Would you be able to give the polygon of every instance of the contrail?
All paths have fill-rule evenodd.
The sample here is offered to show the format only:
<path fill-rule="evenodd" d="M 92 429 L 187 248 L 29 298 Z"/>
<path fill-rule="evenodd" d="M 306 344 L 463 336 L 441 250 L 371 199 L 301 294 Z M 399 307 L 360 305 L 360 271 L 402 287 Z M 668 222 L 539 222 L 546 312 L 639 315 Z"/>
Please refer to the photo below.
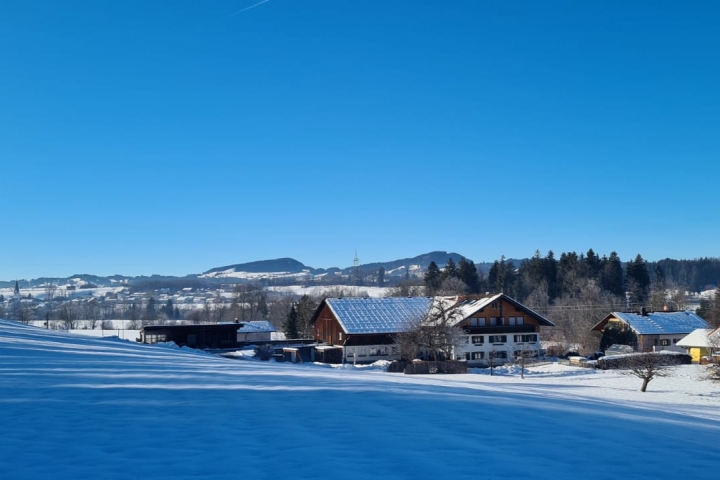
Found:
<path fill-rule="evenodd" d="M 269 2 L 271 0 L 262 0 L 259 2 L 254 4 L 235 12 L 230 15 L 233 16 L 251 9 L 256 7 L 262 4 Z"/>

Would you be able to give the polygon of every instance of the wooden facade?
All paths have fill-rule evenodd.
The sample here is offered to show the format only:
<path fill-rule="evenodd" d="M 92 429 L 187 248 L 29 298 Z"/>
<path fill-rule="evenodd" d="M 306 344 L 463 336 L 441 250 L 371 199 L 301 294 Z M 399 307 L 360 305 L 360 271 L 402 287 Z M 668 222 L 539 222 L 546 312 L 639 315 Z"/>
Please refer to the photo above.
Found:
<path fill-rule="evenodd" d="M 458 324 L 466 334 L 466 344 L 456 350 L 456 359 L 466 359 L 469 365 L 483 366 L 491 363 L 501 363 L 521 357 L 536 357 L 540 355 L 540 337 L 541 327 L 554 327 L 552 322 L 504 294 L 457 297 L 456 306 L 462 313 L 463 318 Z"/>

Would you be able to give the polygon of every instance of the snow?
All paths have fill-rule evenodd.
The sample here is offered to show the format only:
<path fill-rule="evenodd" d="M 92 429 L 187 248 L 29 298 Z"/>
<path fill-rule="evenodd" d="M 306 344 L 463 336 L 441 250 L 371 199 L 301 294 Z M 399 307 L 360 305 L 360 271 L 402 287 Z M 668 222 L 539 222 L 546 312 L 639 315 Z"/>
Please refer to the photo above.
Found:
<path fill-rule="evenodd" d="M 702 478 L 715 470 L 720 453 L 720 385 L 701 380 L 706 367 L 696 365 L 674 366 L 673 376 L 652 380 L 646 393 L 639 392 L 641 380 L 613 370 L 603 371 L 550 364 L 529 368 L 522 380 L 518 366 L 497 367 L 491 377 L 488 370 L 474 369 L 467 374 L 419 376 L 386 373 L 382 364 L 363 367 L 263 362 L 253 359 L 245 349 L 234 360 L 171 345 L 142 345 L 114 338 L 99 338 L 41 329 L 0 319 L 0 471 L 5 479 L 64 479 L 87 478 L 120 479 L 354 478 L 410 479 L 519 478 Z"/>

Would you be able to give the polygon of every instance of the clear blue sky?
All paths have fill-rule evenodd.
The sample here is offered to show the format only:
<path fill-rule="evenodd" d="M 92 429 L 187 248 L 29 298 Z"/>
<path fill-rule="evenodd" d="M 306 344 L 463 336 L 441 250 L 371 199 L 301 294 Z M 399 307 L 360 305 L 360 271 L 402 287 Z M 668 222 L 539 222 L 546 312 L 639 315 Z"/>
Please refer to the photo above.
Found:
<path fill-rule="evenodd" d="M 393 260 L 437 250 L 455 251 L 477 262 L 533 256 L 534 251 L 618 253 L 622 260 L 720 256 L 718 210 L 720 112 L 720 4 L 714 2 L 534 1 L 380 1 L 300 0 L 134 1 L 5 1 L 0 4 L 0 184 L 3 199 L 0 241 L 0 280 L 77 274 L 183 275 L 229 264 L 290 256 L 312 267 L 351 266 L 356 250 L 361 263 Z"/>

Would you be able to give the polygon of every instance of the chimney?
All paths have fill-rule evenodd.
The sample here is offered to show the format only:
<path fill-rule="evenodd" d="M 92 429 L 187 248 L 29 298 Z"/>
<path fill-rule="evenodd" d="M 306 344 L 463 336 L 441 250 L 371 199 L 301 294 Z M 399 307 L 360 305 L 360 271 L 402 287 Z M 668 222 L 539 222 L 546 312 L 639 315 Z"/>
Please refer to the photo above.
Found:
<path fill-rule="evenodd" d="M 643 316 L 647 316 L 648 311 L 647 313 L 646 307 L 641 307 L 640 311 L 640 315 Z"/>

